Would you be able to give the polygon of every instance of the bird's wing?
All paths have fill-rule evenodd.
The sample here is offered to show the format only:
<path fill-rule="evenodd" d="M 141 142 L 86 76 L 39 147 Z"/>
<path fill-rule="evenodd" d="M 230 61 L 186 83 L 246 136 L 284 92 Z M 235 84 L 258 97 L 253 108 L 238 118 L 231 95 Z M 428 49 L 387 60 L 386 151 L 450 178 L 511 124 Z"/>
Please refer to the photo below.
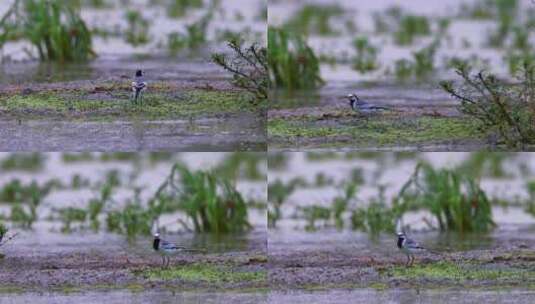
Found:
<path fill-rule="evenodd" d="M 425 248 L 420 245 L 420 244 L 415 241 L 411 239 L 407 238 L 406 241 L 407 248 L 408 247 L 420 249 L 424 249 Z"/>
<path fill-rule="evenodd" d="M 161 240 L 161 248 L 166 249 L 181 249 L 181 247 L 167 241 Z"/>

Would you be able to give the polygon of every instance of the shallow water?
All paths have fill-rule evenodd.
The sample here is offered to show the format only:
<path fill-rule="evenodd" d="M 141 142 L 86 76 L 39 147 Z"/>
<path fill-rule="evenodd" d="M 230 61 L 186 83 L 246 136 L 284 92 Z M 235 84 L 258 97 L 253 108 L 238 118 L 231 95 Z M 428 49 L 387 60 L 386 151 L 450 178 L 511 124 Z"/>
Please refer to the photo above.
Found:
<path fill-rule="evenodd" d="M 0 295 L 0 303 L 54 303 L 61 304 L 80 303 L 95 304 L 106 303 L 110 304 L 129 303 L 182 303 L 186 304 L 203 303 L 215 304 L 218 303 L 242 303 L 246 304 L 263 303 L 267 303 L 267 295 L 260 293 L 218 292 L 179 292 L 157 291 L 150 291 L 136 292 L 122 291 L 100 292 L 93 291 L 87 292 L 69 294 L 57 293 L 32 293 Z"/>
<path fill-rule="evenodd" d="M 254 115 L 243 114 L 238 117 L 223 119 L 215 118 L 191 120 L 147 121 L 82 122 L 56 121 L 2 121 L 0 129 L 0 146 L 6 151 L 147 151 L 264 151 L 266 146 L 263 121 Z"/>
<path fill-rule="evenodd" d="M 43 241 L 49 246 L 53 247 L 58 244 L 63 244 L 62 240 L 66 235 L 59 233 L 62 226 L 61 222 L 48 220 L 50 216 L 58 216 L 52 211 L 56 208 L 69 207 L 86 208 L 89 200 L 99 195 L 100 187 L 96 183 L 103 182 L 110 171 L 117 170 L 121 185 L 113 190 L 112 201 L 105 207 L 113 210 L 122 206 L 133 197 L 135 187 L 140 189 L 140 198 L 144 203 L 153 195 L 168 176 L 173 165 L 177 162 L 181 162 L 193 170 L 208 170 L 220 163 L 226 154 L 222 153 L 205 153 L 197 152 L 176 154 L 172 159 L 152 164 L 142 157 L 139 163 L 129 161 L 125 162 L 115 161 L 102 162 L 98 160 L 70 163 L 63 163 L 60 153 L 47 153 L 43 154 L 46 158 L 43 169 L 37 172 L 31 172 L 11 171 L 0 174 L 0 182 L 1 186 L 16 178 L 25 184 L 35 181 L 41 185 L 55 178 L 65 185 L 70 185 L 73 176 L 77 174 L 91 183 L 90 187 L 83 187 L 77 190 L 67 188 L 53 191 L 44 198 L 38 209 L 38 218 L 33 231 L 19 231 L 22 239 L 26 240 L 30 244 Z M 266 219 L 265 210 L 260 210 L 249 208 L 249 222 L 258 230 L 248 236 L 232 236 L 228 240 L 211 238 L 200 235 L 196 237 L 190 233 L 186 233 L 177 221 L 178 217 L 188 223 L 187 217 L 182 213 L 166 214 L 161 217 L 158 223 L 160 229 L 174 233 L 181 232 L 179 239 L 188 243 L 198 243 L 206 247 L 211 242 L 218 243 L 225 248 L 223 244 L 228 241 L 229 248 L 242 248 L 251 242 L 247 238 L 251 238 L 258 248 L 266 239 L 265 231 Z M 246 200 L 267 201 L 267 196 L 265 181 L 253 181 L 238 179 L 236 185 Z M 106 238 L 114 236 L 106 233 L 93 234 L 89 229 L 80 233 L 74 233 L 69 243 L 76 246 L 76 239 L 82 242 L 87 241 L 94 247 L 105 246 Z M 0 214 L 8 216 L 11 209 L 10 204 L 0 204 Z M 260 172 L 266 172 L 268 166 L 264 163 L 259 165 Z M 100 218 L 102 226 L 105 222 L 105 218 Z M 1 159 L 7 154 L 0 154 Z M 94 154 L 97 160 L 99 154 Z"/>
<path fill-rule="evenodd" d="M 196 82 L 199 86 L 224 80 L 229 80 L 231 76 L 209 60 L 201 58 L 179 57 L 173 58 L 162 56 L 149 56 L 137 57 L 130 55 L 121 56 L 115 55 L 103 54 L 95 60 L 84 63 L 68 63 L 62 64 L 47 62 L 28 61 L 22 62 L 9 62 L 1 64 L 0 84 L 18 84 L 61 82 L 71 82 L 77 80 L 99 80 L 103 81 L 131 79 L 135 70 L 142 69 L 149 84 L 155 81 L 171 81 L 179 83 Z"/>
<path fill-rule="evenodd" d="M 411 290 L 397 289 L 381 291 L 370 289 L 355 289 L 351 290 L 337 290 L 310 292 L 304 291 L 277 291 L 269 293 L 269 303 L 292 303 L 296 304 L 323 303 L 374 303 L 387 304 L 437 303 L 513 303 L 517 304 L 532 303 L 535 296 L 535 292 L 531 291 L 518 290 L 488 291 L 438 290 Z"/>
<path fill-rule="evenodd" d="M 124 17 L 127 10 L 134 10 L 140 12 L 144 18 L 149 21 L 149 43 L 135 47 L 125 42 L 123 38 L 111 36 L 106 38 L 94 36 L 93 49 L 99 55 L 115 55 L 123 57 L 127 57 L 137 54 L 145 54 L 158 55 L 167 54 L 167 35 L 173 32 L 186 33 L 186 26 L 200 20 L 207 12 L 208 3 L 212 0 L 205 0 L 203 9 L 190 9 L 183 18 L 170 18 L 167 14 L 167 7 L 163 5 L 156 5 L 152 0 L 131 0 L 129 4 L 125 5 L 119 0 L 106 0 L 112 6 L 100 9 L 84 6 L 81 11 L 82 18 L 87 24 L 90 29 L 98 28 L 121 33 L 127 29 L 127 23 Z M 266 0 L 222 0 L 218 9 L 210 21 L 207 31 L 206 41 L 215 41 L 203 52 L 196 52 L 192 55 L 199 57 L 200 53 L 209 54 L 213 51 L 218 51 L 224 48 L 225 42 L 219 41 L 215 42 L 218 33 L 226 30 L 237 31 L 243 31 L 248 28 L 254 33 L 258 33 L 261 41 L 265 35 L 265 22 L 258 18 L 261 8 L 266 6 Z M 28 54 L 22 50 L 26 49 L 35 57 L 36 51 L 28 42 L 8 42 L 4 47 L 3 56 L 18 61 L 28 59 Z M 4 0 L 0 6 L 0 16 L 7 11 L 14 0 Z M 250 40 L 256 37 L 246 37 Z"/>
<path fill-rule="evenodd" d="M 487 36 L 496 26 L 495 20 L 473 20 L 461 18 L 452 19 L 446 35 L 434 58 L 434 65 L 437 70 L 435 75 L 426 77 L 420 81 L 409 80 L 399 83 L 393 74 L 395 61 L 401 59 L 412 59 L 412 53 L 430 45 L 433 35 L 417 38 L 411 46 L 398 46 L 393 43 L 392 33 L 379 34 L 375 33 L 373 13 L 383 12 L 393 6 L 399 6 L 403 11 L 428 16 L 432 32 L 435 32 L 437 18 L 452 17 L 459 15 L 461 3 L 474 4 L 479 0 L 456 0 L 452 1 L 428 0 L 407 1 L 395 0 L 365 1 L 361 0 L 303 0 L 299 1 L 277 1 L 270 4 L 269 24 L 277 26 L 284 24 L 302 7 L 308 4 L 316 4 L 339 5 L 345 11 L 343 16 L 331 18 L 329 25 L 341 35 L 323 36 L 312 34 L 308 37 L 308 42 L 317 55 L 324 55 L 337 58 L 340 63 L 334 64 L 321 63 L 320 75 L 327 82 L 321 89 L 304 95 L 299 92 L 290 97 L 279 94 L 274 95 L 273 102 L 280 108 L 292 108 L 320 106 L 327 110 L 327 106 L 348 109 L 348 101 L 342 99 L 350 93 L 356 93 L 364 100 L 383 106 L 391 106 L 395 108 L 420 107 L 454 107 L 459 103 L 440 89 L 439 80 L 457 80 L 458 76 L 452 70 L 445 67 L 445 61 L 453 56 L 466 59 L 475 55 L 487 62 L 488 66 L 485 70 L 510 79 L 507 62 L 503 59 L 508 50 L 491 48 L 487 44 Z M 363 36 L 367 37 L 370 43 L 379 48 L 377 61 L 380 65 L 378 70 L 363 74 L 352 69 L 350 60 L 355 54 L 353 39 Z M 521 13 L 530 8 L 535 10 L 535 5 L 529 0 L 520 0 L 519 4 Z M 348 21 L 353 22 L 357 28 L 357 32 L 349 32 L 344 23 Z M 535 44 L 535 35 L 531 34 L 529 40 Z M 469 41 L 472 46 L 466 47 L 463 41 Z"/>
<path fill-rule="evenodd" d="M 357 205 L 365 205 L 379 194 L 379 186 L 385 186 L 384 196 L 387 202 L 397 195 L 404 184 L 411 176 L 419 160 L 427 161 L 437 167 L 455 168 L 470 155 L 466 153 L 421 153 L 410 159 L 396 161 L 392 154 L 385 154 L 383 158 L 375 160 L 358 158 L 350 159 L 343 159 L 344 153 L 336 154 L 342 158 L 316 161 L 307 159 L 307 153 L 301 152 L 285 153 L 289 158 L 287 167 L 281 170 L 270 170 L 268 179 L 270 183 L 278 179 L 286 183 L 295 178 L 300 177 L 309 183 L 314 184 L 316 176 L 323 174 L 326 180 L 331 179 L 333 183 L 322 187 L 313 186 L 305 188 L 299 188 L 291 194 L 282 206 L 283 219 L 277 222 L 277 226 L 284 231 L 290 232 L 295 229 L 302 230 L 306 224 L 304 220 L 295 217 L 301 207 L 316 205 L 329 207 L 334 198 L 343 194 L 344 190 L 341 186 L 350 178 L 352 170 L 360 169 L 365 182 L 358 187 L 356 198 L 353 203 Z M 494 178 L 483 176 L 480 182 L 482 189 L 486 191 L 490 198 L 499 198 L 513 203 L 520 200 L 524 200 L 529 197 L 525 186 L 526 182 L 535 179 L 535 155 L 528 153 L 523 153 L 507 160 L 503 165 L 506 177 L 502 178 Z M 535 224 L 535 217 L 525 212 L 522 207 L 513 207 L 505 208 L 494 206 L 493 211 L 493 218 L 498 226 L 498 230 L 521 230 Z M 402 219 L 403 225 L 410 225 L 411 229 L 417 230 L 428 229 L 428 223 L 436 225 L 434 217 L 427 212 L 408 212 Z M 342 217 L 349 223 L 349 213 Z M 525 167 L 525 172 L 521 173 L 520 167 Z M 321 221 L 316 225 L 321 227 Z"/>

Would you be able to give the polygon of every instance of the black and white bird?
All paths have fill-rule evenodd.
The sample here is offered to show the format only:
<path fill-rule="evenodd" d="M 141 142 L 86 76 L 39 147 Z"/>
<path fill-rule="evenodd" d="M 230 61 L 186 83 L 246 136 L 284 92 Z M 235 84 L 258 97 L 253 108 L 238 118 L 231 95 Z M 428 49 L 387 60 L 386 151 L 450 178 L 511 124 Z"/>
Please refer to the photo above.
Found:
<path fill-rule="evenodd" d="M 407 237 L 403 232 L 399 232 L 397 235 L 398 237 L 397 242 L 397 246 L 401 251 L 407 255 L 407 261 L 406 266 L 411 266 L 414 262 L 414 258 L 415 260 L 414 254 L 418 254 L 426 252 L 427 250 L 415 241 Z"/>
<path fill-rule="evenodd" d="M 155 233 L 153 243 L 153 249 L 157 252 L 161 254 L 162 258 L 162 267 L 168 267 L 170 263 L 170 256 L 185 252 L 203 252 L 203 250 L 193 249 L 188 248 L 174 244 L 165 240 L 161 239 L 159 233 Z"/>
<path fill-rule="evenodd" d="M 147 84 L 144 78 L 142 70 L 137 70 L 135 76 L 134 80 L 132 83 L 132 100 L 134 104 L 137 104 L 138 100 L 139 99 L 141 103 L 143 100 L 143 93 L 147 88 Z"/>
<path fill-rule="evenodd" d="M 379 111 L 390 110 L 389 108 L 380 106 L 376 106 L 368 103 L 362 100 L 355 94 L 349 94 L 346 98 L 349 100 L 351 108 L 356 112 L 364 114 L 369 114 L 379 112 Z"/>

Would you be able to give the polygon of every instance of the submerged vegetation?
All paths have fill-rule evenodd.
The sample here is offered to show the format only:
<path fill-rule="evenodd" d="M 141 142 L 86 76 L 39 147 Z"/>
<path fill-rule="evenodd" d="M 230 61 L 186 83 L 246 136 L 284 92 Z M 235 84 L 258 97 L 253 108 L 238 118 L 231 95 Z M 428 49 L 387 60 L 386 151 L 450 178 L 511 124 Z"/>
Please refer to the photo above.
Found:
<path fill-rule="evenodd" d="M 320 76 L 319 65 L 319 61 L 314 52 L 307 44 L 304 37 L 300 34 L 294 33 L 282 28 L 270 27 L 268 29 L 268 48 L 267 55 L 270 77 L 272 88 L 280 88 L 288 90 L 309 89 L 319 88 L 324 82 Z"/>
<path fill-rule="evenodd" d="M 429 164 L 421 163 L 416 167 L 415 171 L 408 181 L 402 188 L 399 195 L 399 199 L 396 203 L 397 205 L 406 204 L 406 209 L 410 208 L 425 209 L 429 211 L 435 218 L 438 224 L 439 231 L 455 231 L 463 233 L 470 232 L 485 232 L 491 230 L 495 225 L 492 218 L 491 202 L 487 195 L 480 187 L 475 178 L 464 176 L 454 171 L 446 169 L 435 169 Z"/>
<path fill-rule="evenodd" d="M 353 45 L 356 50 L 356 55 L 353 61 L 352 68 L 360 72 L 364 73 L 375 70 L 377 69 L 379 65 L 377 61 L 377 57 L 378 49 L 370 43 L 366 37 L 361 37 L 354 40 Z"/>
<path fill-rule="evenodd" d="M 169 17 L 176 18 L 182 17 L 186 14 L 189 9 L 201 8 L 203 5 L 203 1 L 201 0 L 170 0 L 168 6 L 167 13 Z"/>
<path fill-rule="evenodd" d="M 341 16 L 343 13 L 343 8 L 335 4 L 329 5 L 321 5 L 309 4 L 304 6 L 286 23 L 285 27 L 291 31 L 297 33 L 302 33 L 306 35 L 311 34 L 316 34 L 324 36 L 337 34 L 330 24 L 331 18 Z"/>
<path fill-rule="evenodd" d="M 177 208 L 185 212 L 191 220 L 195 231 L 219 234 L 235 232 L 242 232 L 252 228 L 247 219 L 247 205 L 240 192 L 239 193 L 229 180 L 221 180 L 212 173 L 201 171 L 193 172 L 179 165 L 174 165 L 168 178 L 154 197 L 165 203 L 176 204 Z"/>
<path fill-rule="evenodd" d="M 169 154 L 108 153 L 75 155 L 71 153 L 63 155 L 67 162 L 79 161 L 90 162 L 100 161 L 129 162 L 135 171 L 125 175 L 123 170 L 113 169 L 104 172 L 99 180 L 88 179 L 76 173 L 72 176 L 70 184 L 53 178 L 41 185 L 36 182 L 24 183 L 17 179 L 3 185 L 0 192 L 0 204 L 5 204 L 11 208 L 7 214 L 0 214 L 0 219 L 9 221 L 13 226 L 30 230 L 38 219 L 62 223 L 60 230 L 65 233 L 77 231 L 91 230 L 96 233 L 104 229 L 109 232 L 123 234 L 130 240 L 134 240 L 137 235 L 149 235 L 155 231 L 167 231 L 168 224 L 178 224 L 187 231 L 193 231 L 199 233 L 224 234 L 246 232 L 252 228 L 248 218 L 248 208 L 265 209 L 265 203 L 258 199 L 246 199 L 236 187 L 236 180 L 264 181 L 266 177 L 263 168 L 267 158 L 251 153 L 230 153 L 209 171 L 198 171 L 189 169 L 180 163 L 176 163 L 167 177 L 156 192 L 148 196 L 142 194 L 145 186 L 136 186 L 136 179 L 142 167 L 164 159 L 167 163 L 174 162 Z M 96 192 L 94 196 L 82 202 L 68 202 L 57 205 L 50 202 L 42 203 L 45 197 L 53 191 L 78 191 L 82 188 Z M 46 218 L 39 218 L 38 207 L 50 208 L 51 212 Z M 161 216 L 176 217 L 174 222 L 160 222 Z M 114 196 L 117 191 L 130 190 L 132 195 Z"/>
<path fill-rule="evenodd" d="M 303 221 L 303 228 L 309 232 L 321 228 L 351 229 L 367 232 L 372 239 L 382 233 L 393 233 L 397 231 L 411 229 L 414 212 L 425 214 L 422 220 L 427 229 L 463 234 L 488 232 L 496 227 L 493 217 L 492 206 L 501 203 L 498 198 L 490 198 L 488 193 L 480 187 L 480 177 L 507 178 L 506 173 L 499 173 L 499 168 L 512 159 L 517 159 L 521 168 L 522 156 L 515 154 L 504 154 L 495 157 L 494 153 L 474 153 L 453 168 L 437 168 L 413 154 L 353 153 L 318 152 L 307 154 L 308 161 L 332 161 L 341 167 L 352 166 L 351 162 L 341 166 L 341 163 L 355 158 L 378 164 L 377 168 L 363 173 L 363 168 L 358 165 L 350 170 L 346 167 L 346 176 L 340 179 L 339 174 L 328 175 L 328 171 L 318 171 L 316 176 L 322 176 L 322 180 L 329 180 L 333 177 L 340 182 L 320 183 L 312 183 L 313 177 L 296 176 L 284 182 L 278 179 L 270 183 L 268 188 L 269 208 L 268 218 L 270 227 L 275 228 L 278 221 L 282 219 L 284 210 L 293 210 L 291 218 Z M 391 180 L 384 173 L 393 163 L 399 166 L 408 159 L 415 163 L 414 171 L 410 176 L 404 177 L 405 183 L 377 183 L 378 180 Z M 300 193 L 292 196 L 301 189 L 318 188 L 323 187 L 334 188 L 341 193 L 327 200 L 321 199 L 317 202 L 299 201 Z M 526 209 L 532 210 L 535 188 L 532 182 L 526 185 L 532 199 L 526 201 Z M 312 171 L 316 171 L 317 166 L 313 166 Z M 322 164 L 321 168 L 330 167 Z M 392 188 L 397 189 L 393 194 Z M 288 206 L 294 203 L 299 205 Z"/>
<path fill-rule="evenodd" d="M 42 154 L 38 153 L 20 153 L 18 154 L 11 154 L 5 158 L 1 160 L 0 164 L 0 168 L 5 171 L 38 171 L 42 169 L 44 164 L 45 158 Z"/>
<path fill-rule="evenodd" d="M 125 13 L 125 18 L 127 22 L 128 26 L 125 32 L 125 40 L 134 46 L 142 45 L 149 42 L 149 34 L 150 24 L 148 20 L 144 18 L 140 12 L 134 10 L 130 10 Z"/>
<path fill-rule="evenodd" d="M 168 46 L 172 54 L 175 54 L 180 51 L 184 49 L 191 51 L 195 51 L 207 43 L 206 38 L 206 34 L 209 23 L 213 15 L 213 11 L 210 9 L 208 13 L 198 20 L 190 24 L 186 25 L 185 32 L 173 32 L 168 35 Z"/>
<path fill-rule="evenodd" d="M 0 26 L 4 28 L 4 39 L 23 39 L 29 41 L 37 50 L 40 59 L 44 61 L 48 60 L 64 62 L 73 61 L 83 61 L 93 58 L 95 54 L 92 49 L 92 36 L 85 23 L 73 6 L 62 0 L 23 0 L 21 1 L 17 0 L 2 19 Z"/>

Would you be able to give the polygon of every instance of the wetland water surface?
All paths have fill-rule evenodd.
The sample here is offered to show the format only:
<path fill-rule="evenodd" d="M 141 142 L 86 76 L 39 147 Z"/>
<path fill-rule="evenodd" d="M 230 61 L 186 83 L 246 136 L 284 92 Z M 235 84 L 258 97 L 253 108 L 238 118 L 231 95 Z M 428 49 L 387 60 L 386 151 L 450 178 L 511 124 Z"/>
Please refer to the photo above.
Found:
<path fill-rule="evenodd" d="M 165 291 L 159 292 L 155 291 L 141 292 L 119 291 L 113 291 L 111 292 L 87 292 L 71 294 L 53 293 L 31 293 L 7 295 L 0 295 L 0 302 L 8 304 L 13 303 L 48 303 L 65 304 L 76 303 L 99 304 L 103 303 L 114 304 L 130 303 L 134 304 L 149 303 L 175 303 L 192 304 L 205 303 L 209 304 L 230 303 L 242 303 L 247 304 L 264 303 L 268 303 L 266 294 L 259 293 L 257 294 L 253 293 L 213 292 L 198 293 L 194 292 L 171 292 Z"/>
<path fill-rule="evenodd" d="M 298 291 L 292 291 L 284 292 L 278 291 L 270 293 L 269 298 L 269 303 L 293 303 L 297 304 L 318 303 L 346 303 L 365 304 L 369 303 L 395 304 L 432 303 L 436 304 L 457 303 L 461 304 L 478 303 L 487 303 L 492 304 L 504 303 L 527 304 L 532 302 L 535 296 L 535 292 L 518 290 L 500 291 L 473 291 L 421 290 L 409 290 L 397 289 L 380 291 L 372 289 L 354 289 L 352 290 L 336 290 L 308 292 Z"/>

